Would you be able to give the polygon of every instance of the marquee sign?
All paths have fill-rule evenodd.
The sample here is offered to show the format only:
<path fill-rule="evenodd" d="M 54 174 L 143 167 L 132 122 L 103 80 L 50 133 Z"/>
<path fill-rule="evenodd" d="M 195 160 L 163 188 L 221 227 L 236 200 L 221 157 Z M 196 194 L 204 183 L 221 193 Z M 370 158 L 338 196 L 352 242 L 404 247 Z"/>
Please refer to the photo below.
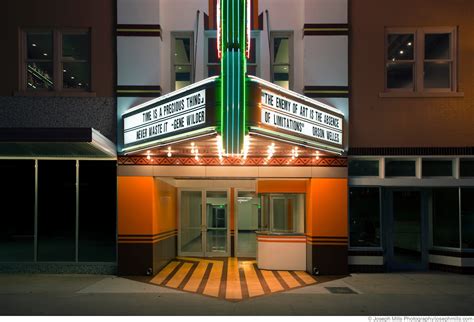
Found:
<path fill-rule="evenodd" d="M 247 120 L 250 131 L 260 133 L 266 136 L 302 144 L 330 152 L 342 153 L 344 142 L 343 138 L 344 118 L 342 112 L 332 107 L 281 87 L 250 75 L 249 82 L 250 101 L 249 106 L 252 111 Z"/>
<path fill-rule="evenodd" d="M 152 138 L 157 138 L 181 130 L 187 130 L 200 125 L 205 124 L 206 116 L 205 102 L 206 98 L 206 90 L 200 90 L 191 93 L 183 97 L 143 110 L 138 113 L 128 116 L 124 118 L 124 144 L 136 143 L 142 141 Z"/>
<path fill-rule="evenodd" d="M 138 146 L 142 148 L 149 146 L 155 146 L 163 141 L 170 142 L 179 138 L 187 133 L 206 128 L 215 128 L 215 85 L 216 77 L 212 77 L 201 82 L 184 88 L 183 89 L 135 107 L 128 111 L 123 116 L 123 140 L 124 150 L 133 150 Z"/>
<path fill-rule="evenodd" d="M 295 101 L 283 96 L 267 90 L 261 89 L 261 123 L 268 126 L 293 132 L 297 135 L 301 135 L 313 139 L 325 141 L 333 144 L 342 145 L 342 118 L 328 113 L 321 110 Z"/>

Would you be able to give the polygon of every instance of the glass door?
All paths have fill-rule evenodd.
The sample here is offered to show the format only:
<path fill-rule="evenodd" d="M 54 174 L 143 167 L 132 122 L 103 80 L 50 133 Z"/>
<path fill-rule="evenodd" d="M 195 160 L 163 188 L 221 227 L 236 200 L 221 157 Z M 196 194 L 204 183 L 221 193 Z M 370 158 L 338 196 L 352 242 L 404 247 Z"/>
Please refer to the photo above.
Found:
<path fill-rule="evenodd" d="M 256 231 L 261 229 L 263 225 L 261 215 L 260 199 L 254 191 L 237 191 L 236 195 L 235 206 L 236 212 L 235 223 L 236 231 L 237 231 L 235 243 L 236 243 L 236 255 L 239 257 L 256 257 L 257 242 L 256 241 Z"/>
<path fill-rule="evenodd" d="M 180 189 L 179 194 L 179 229 L 178 250 L 179 256 L 194 256 L 201 257 L 228 256 L 229 252 L 230 233 L 228 224 L 229 220 L 228 191 L 197 189 L 192 190 Z"/>
<path fill-rule="evenodd" d="M 424 194 L 419 190 L 393 190 L 391 193 L 391 219 L 388 250 L 389 252 L 389 268 L 393 270 L 422 270 L 427 268 L 426 218 L 423 204 Z"/>
<path fill-rule="evenodd" d="M 229 224 L 228 226 L 229 218 L 229 214 L 228 195 L 227 191 L 206 191 L 206 207 L 205 230 L 206 248 L 205 255 L 206 257 L 221 256 L 228 256 L 229 244 Z"/>
<path fill-rule="evenodd" d="M 180 196 L 179 205 L 180 220 L 179 231 L 179 254 L 185 256 L 203 256 L 203 250 L 204 252 L 203 243 L 204 237 L 203 214 L 202 208 L 203 202 L 203 195 L 202 191 L 193 191 L 181 190 L 179 196 Z"/>

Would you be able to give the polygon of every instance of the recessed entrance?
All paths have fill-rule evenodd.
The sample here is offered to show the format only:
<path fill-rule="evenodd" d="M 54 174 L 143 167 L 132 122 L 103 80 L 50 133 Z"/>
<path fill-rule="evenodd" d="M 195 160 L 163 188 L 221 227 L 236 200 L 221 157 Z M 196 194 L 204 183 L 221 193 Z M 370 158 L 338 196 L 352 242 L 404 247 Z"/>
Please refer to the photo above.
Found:
<path fill-rule="evenodd" d="M 229 204 L 229 198 L 230 192 L 226 189 L 221 190 L 201 189 L 180 189 L 178 202 L 179 206 L 179 231 L 178 246 L 179 254 L 183 256 L 214 257 L 225 256 L 229 256 L 230 252 L 230 234 L 229 223 L 230 219 Z"/>
<path fill-rule="evenodd" d="M 389 226 L 390 230 L 388 237 L 389 268 L 393 270 L 420 270 L 427 269 L 427 248 L 426 237 L 427 233 L 425 209 L 424 205 L 425 195 L 421 190 L 395 190 L 389 191 L 390 197 L 391 213 Z"/>

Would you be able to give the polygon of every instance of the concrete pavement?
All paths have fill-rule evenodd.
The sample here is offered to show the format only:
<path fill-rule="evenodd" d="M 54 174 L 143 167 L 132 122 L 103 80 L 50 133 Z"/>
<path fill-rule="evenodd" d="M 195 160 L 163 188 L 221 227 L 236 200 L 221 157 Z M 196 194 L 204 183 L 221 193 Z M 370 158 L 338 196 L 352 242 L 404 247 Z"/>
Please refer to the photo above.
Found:
<path fill-rule="evenodd" d="M 437 272 L 419 273 L 353 274 L 347 277 L 280 293 L 234 302 L 183 292 L 115 276 L 81 275 L 56 275 L 0 274 L 0 315 L 7 315 L 474 315 L 474 276 Z M 351 294 L 334 294 L 329 291 L 329 287 L 342 287 L 354 293 Z"/>

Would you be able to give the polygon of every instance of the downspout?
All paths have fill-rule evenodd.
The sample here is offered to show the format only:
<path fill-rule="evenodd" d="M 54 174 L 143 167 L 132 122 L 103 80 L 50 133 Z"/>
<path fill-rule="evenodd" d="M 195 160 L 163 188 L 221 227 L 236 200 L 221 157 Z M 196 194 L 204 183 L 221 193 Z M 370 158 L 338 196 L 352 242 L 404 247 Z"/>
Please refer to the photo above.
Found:
<path fill-rule="evenodd" d="M 195 76 L 196 66 L 197 48 L 198 40 L 199 24 L 200 10 L 197 10 L 196 15 L 196 20 L 195 35 L 194 50 L 193 57 L 193 61 L 192 80 L 193 84 L 195 82 L 196 74 Z"/>
<path fill-rule="evenodd" d="M 269 55 L 270 59 L 269 60 L 269 64 L 270 78 L 273 83 L 272 63 L 271 46 L 270 23 L 269 18 L 269 13 L 268 9 L 265 10 L 267 25 L 267 35 L 268 41 Z"/>

